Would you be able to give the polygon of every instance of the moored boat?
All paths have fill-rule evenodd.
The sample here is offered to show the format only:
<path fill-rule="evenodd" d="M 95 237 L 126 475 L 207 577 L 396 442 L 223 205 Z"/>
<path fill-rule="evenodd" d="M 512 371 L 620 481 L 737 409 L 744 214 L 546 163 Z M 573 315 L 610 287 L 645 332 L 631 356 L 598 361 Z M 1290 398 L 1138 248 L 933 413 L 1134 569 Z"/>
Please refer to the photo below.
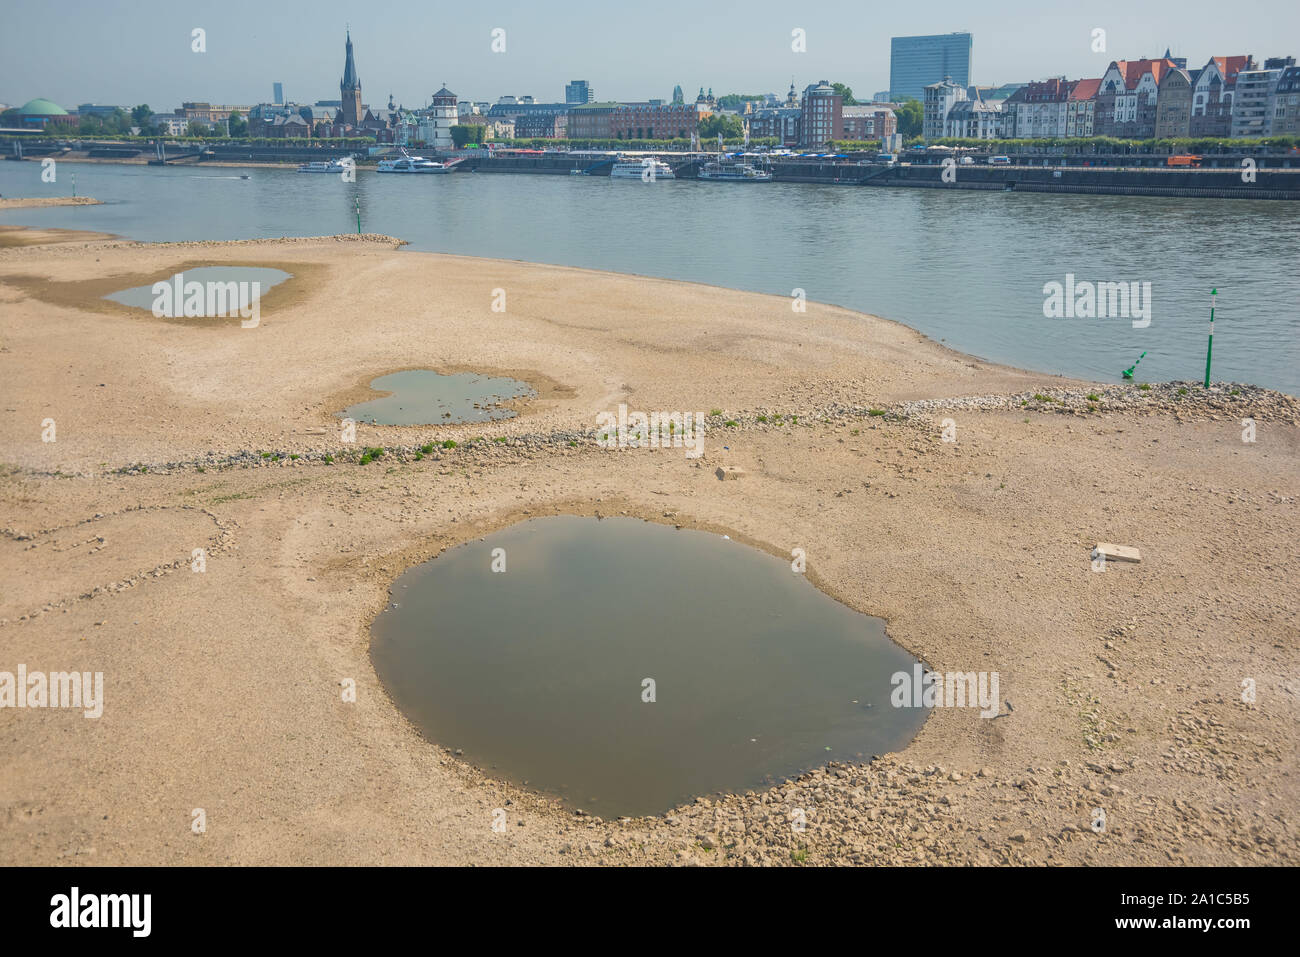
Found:
<path fill-rule="evenodd" d="M 646 158 L 639 160 L 619 160 L 612 165 L 610 174 L 611 178 L 633 178 L 645 181 L 671 180 L 676 178 L 672 168 L 666 163 L 660 160 L 651 158 Z"/>
<path fill-rule="evenodd" d="M 299 165 L 297 172 L 304 173 L 330 173 L 339 174 L 349 169 L 349 165 L 339 160 L 332 160 L 328 161 L 315 161 Z"/>
<path fill-rule="evenodd" d="M 411 156 L 404 153 L 400 156 L 381 160 L 377 167 L 377 172 L 384 173 L 405 173 L 412 174 L 445 173 L 450 171 L 448 167 L 441 163 L 419 156 Z"/>
<path fill-rule="evenodd" d="M 773 178 L 773 173 L 769 170 L 760 168 L 750 163 L 746 163 L 734 158 L 722 158 L 718 160 L 707 162 L 697 175 L 703 180 L 745 182 L 770 182 Z"/>

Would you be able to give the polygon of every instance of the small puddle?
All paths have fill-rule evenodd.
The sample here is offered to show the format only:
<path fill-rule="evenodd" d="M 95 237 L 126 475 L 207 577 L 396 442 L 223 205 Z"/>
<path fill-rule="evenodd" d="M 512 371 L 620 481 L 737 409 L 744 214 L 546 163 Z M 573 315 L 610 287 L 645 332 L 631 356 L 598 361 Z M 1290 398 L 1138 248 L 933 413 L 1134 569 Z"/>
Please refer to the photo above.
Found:
<path fill-rule="evenodd" d="M 499 403 L 536 394 L 527 383 L 507 377 L 493 377 L 472 373 L 442 374 L 429 370 L 408 370 L 378 377 L 369 384 L 372 389 L 393 394 L 353 405 L 338 416 L 383 425 L 428 425 L 465 423 L 505 419 L 515 416 L 517 412 Z"/>
<path fill-rule="evenodd" d="M 273 268 L 234 266 L 214 266 L 189 269 L 153 284 L 131 288 L 106 295 L 105 298 L 124 305 L 154 311 L 156 315 L 172 317 L 229 317 L 251 308 L 255 294 L 260 300 L 272 287 L 292 278 L 290 273 Z"/>
<path fill-rule="evenodd" d="M 883 620 L 858 613 L 816 589 L 787 562 L 720 536 L 625 518 L 554 516 L 517 524 L 407 570 L 393 585 L 390 604 L 373 622 L 371 656 L 377 672 L 396 704 L 434 743 L 463 751 L 466 761 L 607 818 L 661 813 L 700 795 L 758 789 L 832 760 L 860 760 L 904 746 L 922 726 L 927 709 L 891 707 L 891 674 L 912 669 L 917 660 L 887 639 Z M 645 679 L 654 679 L 654 700 L 649 702 Z"/>

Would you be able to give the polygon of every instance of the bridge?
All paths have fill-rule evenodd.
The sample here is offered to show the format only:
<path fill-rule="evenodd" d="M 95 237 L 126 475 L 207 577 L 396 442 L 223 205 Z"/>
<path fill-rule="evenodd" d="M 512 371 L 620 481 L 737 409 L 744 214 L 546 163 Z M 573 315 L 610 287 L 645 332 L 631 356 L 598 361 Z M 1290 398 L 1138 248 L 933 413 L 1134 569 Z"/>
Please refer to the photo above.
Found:
<path fill-rule="evenodd" d="M 155 166 L 166 166 L 191 161 L 196 163 L 215 155 L 213 151 L 205 147 L 195 148 L 190 148 L 190 151 L 168 155 L 164 144 L 160 142 L 157 148 L 156 158 L 148 160 L 148 165 Z"/>

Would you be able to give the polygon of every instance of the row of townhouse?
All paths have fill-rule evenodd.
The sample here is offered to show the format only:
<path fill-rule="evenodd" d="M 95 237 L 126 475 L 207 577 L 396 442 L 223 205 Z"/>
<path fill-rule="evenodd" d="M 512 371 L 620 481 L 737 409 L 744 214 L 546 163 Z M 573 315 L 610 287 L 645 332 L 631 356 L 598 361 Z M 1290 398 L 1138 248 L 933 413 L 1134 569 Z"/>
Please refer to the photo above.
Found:
<path fill-rule="evenodd" d="M 1101 78 L 1069 81 L 1061 77 L 1025 84 L 1000 104 L 986 102 L 947 80 L 926 87 L 922 134 L 927 141 L 943 138 L 1069 138 L 1101 136 L 1129 139 L 1197 137 L 1253 137 L 1300 134 L 1300 71 L 1293 56 L 1268 59 L 1261 68 L 1250 55 L 1212 56 L 1202 68 L 1189 70 L 1167 53 L 1162 58 L 1112 62 Z"/>
<path fill-rule="evenodd" d="M 1097 100 L 1097 134 L 1127 138 L 1224 137 L 1260 137 L 1282 132 L 1287 120 L 1290 92 L 1278 92 L 1284 76 L 1294 79 L 1295 57 L 1266 59 L 1262 69 L 1249 54 L 1211 57 L 1203 67 L 1190 71 L 1168 56 L 1157 60 L 1113 61 L 1103 77 Z"/>

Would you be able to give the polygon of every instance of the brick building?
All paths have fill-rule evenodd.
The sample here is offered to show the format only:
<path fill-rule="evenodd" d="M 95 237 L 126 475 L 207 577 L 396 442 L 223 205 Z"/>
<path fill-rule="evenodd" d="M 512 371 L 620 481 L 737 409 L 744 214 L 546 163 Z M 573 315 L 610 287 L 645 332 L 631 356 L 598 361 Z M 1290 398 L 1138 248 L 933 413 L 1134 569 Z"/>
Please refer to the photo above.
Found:
<path fill-rule="evenodd" d="M 804 92 L 801 105 L 799 146 L 804 147 L 820 147 L 837 137 L 843 127 L 842 98 L 827 81 L 823 80 L 807 87 Z"/>
<path fill-rule="evenodd" d="M 689 139 L 702 119 L 712 113 L 708 108 L 701 109 L 697 104 L 673 103 L 647 103 L 618 103 L 610 115 L 609 122 L 614 138 L 631 139 Z"/>
<path fill-rule="evenodd" d="M 879 140 L 896 132 L 897 122 L 892 109 L 875 104 L 842 106 L 840 131 L 837 139 L 856 141 Z"/>

